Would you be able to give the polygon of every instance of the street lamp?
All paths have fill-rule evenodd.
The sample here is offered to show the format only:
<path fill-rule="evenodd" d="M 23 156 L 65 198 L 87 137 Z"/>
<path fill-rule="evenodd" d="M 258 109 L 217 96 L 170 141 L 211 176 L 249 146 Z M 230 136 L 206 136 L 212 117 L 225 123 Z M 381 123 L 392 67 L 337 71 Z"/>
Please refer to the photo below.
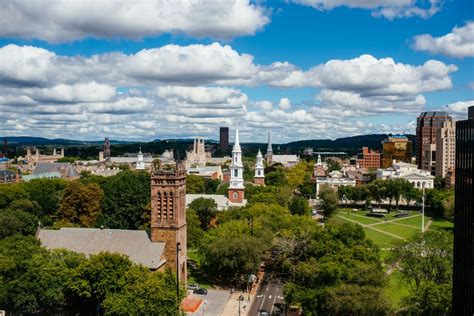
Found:
<path fill-rule="evenodd" d="M 422 182 L 422 225 L 421 230 L 422 228 L 422 233 L 424 233 L 424 217 L 425 201 L 425 182 Z"/>

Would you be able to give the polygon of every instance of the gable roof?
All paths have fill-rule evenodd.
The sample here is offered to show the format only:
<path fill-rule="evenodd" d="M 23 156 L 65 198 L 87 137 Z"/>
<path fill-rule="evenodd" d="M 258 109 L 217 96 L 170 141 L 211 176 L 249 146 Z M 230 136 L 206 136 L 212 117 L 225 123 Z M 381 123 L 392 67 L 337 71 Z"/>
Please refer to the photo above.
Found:
<path fill-rule="evenodd" d="M 157 242 L 152 242 L 145 231 L 137 230 L 104 229 L 88 228 L 62 228 L 57 230 L 40 229 L 37 236 L 43 246 L 48 249 L 66 249 L 75 252 L 87 255 L 85 256 L 98 254 L 102 252 L 118 253 L 128 256 L 132 262 L 145 266 L 151 269 L 157 269 L 167 261 L 161 258 L 164 251 L 165 243 Z"/>

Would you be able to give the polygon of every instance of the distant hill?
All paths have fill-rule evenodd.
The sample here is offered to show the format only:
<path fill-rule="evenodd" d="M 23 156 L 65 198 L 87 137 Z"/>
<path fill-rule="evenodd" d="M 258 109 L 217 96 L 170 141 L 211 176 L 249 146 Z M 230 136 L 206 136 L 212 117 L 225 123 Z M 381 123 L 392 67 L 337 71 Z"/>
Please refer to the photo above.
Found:
<path fill-rule="evenodd" d="M 9 144 L 13 145 L 17 144 L 18 145 L 32 145 L 37 146 L 54 145 L 75 146 L 101 144 L 103 144 L 103 140 L 97 141 L 83 141 L 64 139 L 59 138 L 57 139 L 51 139 L 39 137 L 23 136 L 11 136 L 13 137 L 8 136 L 7 139 Z M 121 144 L 132 143 L 128 141 L 113 140 L 109 140 L 113 144 Z M 5 137 L 1 137 L 2 140 Z"/>

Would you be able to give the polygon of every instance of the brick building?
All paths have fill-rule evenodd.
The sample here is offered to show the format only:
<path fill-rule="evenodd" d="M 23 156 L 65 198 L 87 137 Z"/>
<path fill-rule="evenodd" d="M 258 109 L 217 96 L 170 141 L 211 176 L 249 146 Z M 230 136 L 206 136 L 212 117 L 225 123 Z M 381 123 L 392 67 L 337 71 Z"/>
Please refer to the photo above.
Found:
<path fill-rule="evenodd" d="M 380 168 L 380 161 L 381 156 L 379 152 L 373 150 L 368 148 L 369 147 L 363 147 L 362 149 L 362 153 L 358 154 L 357 160 L 357 164 L 360 168 L 371 169 L 375 169 Z"/>

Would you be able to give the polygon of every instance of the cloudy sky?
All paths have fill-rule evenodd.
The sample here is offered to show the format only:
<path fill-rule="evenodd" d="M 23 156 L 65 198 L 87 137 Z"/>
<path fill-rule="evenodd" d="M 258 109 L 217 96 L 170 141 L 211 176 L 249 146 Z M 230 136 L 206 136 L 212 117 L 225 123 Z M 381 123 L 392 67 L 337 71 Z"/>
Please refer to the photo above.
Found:
<path fill-rule="evenodd" d="M 3 0 L 0 4 L 0 136 L 24 135 L 85 140 L 100 139 L 106 136 L 116 139 L 148 141 L 157 138 L 184 138 L 195 136 L 218 139 L 218 126 L 240 126 L 243 141 L 265 142 L 267 130 L 271 129 L 275 142 L 327 138 L 373 133 L 414 133 L 416 115 L 425 110 L 447 110 L 458 118 L 466 117 L 467 105 L 474 104 L 474 3 L 469 0 L 292 0 L 277 1 L 213 0 L 172 0 L 20 1 Z"/>

